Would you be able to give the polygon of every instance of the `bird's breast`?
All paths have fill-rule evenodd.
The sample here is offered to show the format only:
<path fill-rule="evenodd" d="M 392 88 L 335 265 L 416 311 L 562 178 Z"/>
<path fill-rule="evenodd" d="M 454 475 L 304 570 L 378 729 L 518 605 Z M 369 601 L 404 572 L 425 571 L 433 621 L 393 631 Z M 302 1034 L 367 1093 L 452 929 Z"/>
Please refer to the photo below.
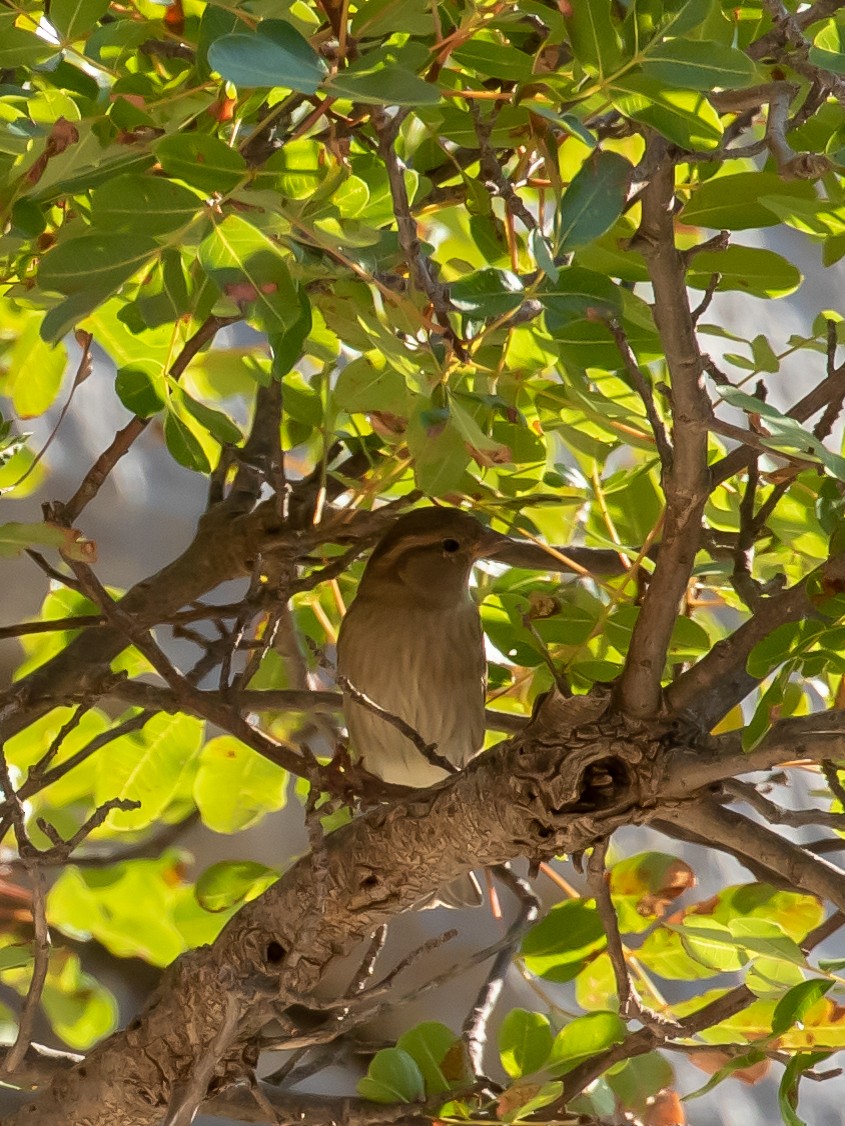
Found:
<path fill-rule="evenodd" d="M 345 617 L 338 642 L 338 672 L 380 707 L 410 724 L 426 743 L 437 745 L 438 752 L 460 768 L 481 748 L 484 731 L 484 688 L 486 664 L 483 639 L 477 607 L 469 600 L 447 610 L 420 606 L 411 599 L 388 607 L 384 602 L 358 597 Z M 348 697 L 344 708 L 353 750 L 359 755 L 366 769 L 391 783 L 414 786 L 428 786 L 446 776 L 442 770 L 431 765 L 397 727 Z"/>

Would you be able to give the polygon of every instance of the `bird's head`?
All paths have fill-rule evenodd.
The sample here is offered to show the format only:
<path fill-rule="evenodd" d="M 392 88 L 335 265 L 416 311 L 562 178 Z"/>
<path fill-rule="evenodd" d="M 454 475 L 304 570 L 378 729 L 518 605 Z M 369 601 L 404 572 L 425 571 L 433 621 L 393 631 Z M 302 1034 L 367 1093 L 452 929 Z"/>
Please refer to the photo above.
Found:
<path fill-rule="evenodd" d="M 383 583 L 399 584 L 407 591 L 425 600 L 446 603 L 461 599 L 466 591 L 472 566 L 479 559 L 493 557 L 512 542 L 508 537 L 487 528 L 472 516 L 460 510 L 429 507 L 408 513 L 400 518 L 374 549 L 362 580 L 362 590 Z"/>

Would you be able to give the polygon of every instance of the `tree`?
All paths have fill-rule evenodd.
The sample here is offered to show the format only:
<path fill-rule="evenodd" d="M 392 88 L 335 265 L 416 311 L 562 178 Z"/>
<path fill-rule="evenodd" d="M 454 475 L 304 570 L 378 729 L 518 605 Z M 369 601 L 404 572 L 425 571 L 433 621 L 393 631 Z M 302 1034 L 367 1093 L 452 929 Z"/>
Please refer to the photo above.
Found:
<path fill-rule="evenodd" d="M 845 794 L 843 481 L 836 424 L 845 396 L 842 315 L 813 309 L 802 335 L 732 333 L 710 320 L 723 293 L 775 300 L 800 286 L 796 265 L 751 236 L 783 225 L 804 235 L 830 267 L 845 253 L 842 180 L 843 20 L 838 3 L 562 0 L 242 4 L 26 0 L 1 12 L 4 391 L 14 416 L 4 423 L 2 481 L 12 499 L 41 488 L 46 521 L 3 524 L 4 555 L 27 551 L 49 582 L 39 620 L 6 627 L 25 655 L 2 699 L 2 840 L 16 851 L 5 891 L 26 906 L 4 914 L 0 977 L 21 1000 L 3 1080 L 37 1092 L 6 1123 L 187 1124 L 198 1106 L 247 1121 L 559 1120 L 569 1106 L 593 1120 L 682 1121 L 670 1059 L 686 1056 L 722 1080 L 782 1064 L 782 1119 L 795 1125 L 800 1078 L 819 1073 L 843 1041 L 840 965 L 817 950 L 845 924 L 845 872 L 827 856 L 841 848 Z M 554 546 L 541 567 L 480 572 L 477 591 L 492 647 L 489 750 L 440 787 L 378 803 L 342 754 L 337 693 L 327 686 L 339 616 L 353 594 L 365 553 L 396 515 L 424 499 L 467 507 L 502 530 Z M 384 923 L 469 866 L 486 865 L 515 910 L 508 934 L 477 956 L 493 968 L 462 1032 L 429 1021 L 376 1054 L 352 1101 L 301 1095 L 252 1071 L 268 1024 L 304 1055 L 338 1039 L 375 1011 L 398 972 L 379 959 Z M 158 429 L 164 456 L 209 479 L 208 507 L 173 561 L 123 593 L 108 587 L 85 523 L 104 481 L 145 431 Z M 53 405 L 71 352 L 77 390 L 98 351 L 114 365 L 114 393 L 130 413 L 68 499 L 53 498 L 42 458 L 17 423 Z M 233 858 L 189 881 L 163 842 L 190 816 L 230 833 L 280 807 L 292 778 L 313 848 L 283 873 Z M 110 994 L 83 970 L 72 937 L 168 966 L 142 1014 L 117 1031 Z M 696 901 L 692 866 L 673 852 L 607 853 L 613 831 L 650 823 L 678 840 L 738 858 L 746 880 Z M 500 865 L 527 856 L 534 870 L 565 854 L 582 858 L 582 875 L 542 917 L 529 886 Z M 496 1053 L 486 1034 L 503 969 L 516 957 L 549 1006 L 503 1014 Z M 358 950 L 356 983 L 327 1008 L 312 999 L 328 968 Z M 39 1012 L 84 1060 L 31 1045 Z M 774 394 L 782 364 L 798 356 L 803 384 Z M 171 634 L 194 642 L 196 662 L 174 662 Z M 565 1019 L 558 1001 L 570 981 L 582 1014 Z M 234 602 L 214 596 L 231 579 L 243 584 Z"/>

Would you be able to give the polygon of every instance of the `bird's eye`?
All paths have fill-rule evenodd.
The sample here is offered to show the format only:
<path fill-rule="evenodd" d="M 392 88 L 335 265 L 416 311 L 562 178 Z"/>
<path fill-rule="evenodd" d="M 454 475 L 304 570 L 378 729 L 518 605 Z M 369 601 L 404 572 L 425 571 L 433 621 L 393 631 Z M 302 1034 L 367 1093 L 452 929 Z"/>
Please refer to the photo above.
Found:
<path fill-rule="evenodd" d="M 455 538 L 447 538 L 442 541 L 442 547 L 445 553 L 456 553 L 460 548 L 460 544 Z"/>

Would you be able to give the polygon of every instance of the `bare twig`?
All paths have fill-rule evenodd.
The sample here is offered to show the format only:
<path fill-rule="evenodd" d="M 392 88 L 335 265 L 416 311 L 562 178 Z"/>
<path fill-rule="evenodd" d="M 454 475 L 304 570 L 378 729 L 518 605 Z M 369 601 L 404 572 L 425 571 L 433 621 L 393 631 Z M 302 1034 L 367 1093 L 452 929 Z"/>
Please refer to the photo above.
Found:
<path fill-rule="evenodd" d="M 353 701 L 391 725 L 410 741 L 423 757 L 432 765 L 450 773 L 456 773 L 459 768 L 437 752 L 437 744 L 428 744 L 414 727 L 400 717 L 382 707 L 354 686 L 348 678 L 339 675 L 337 679 L 340 687 Z"/>
<path fill-rule="evenodd" d="M 373 107 L 371 120 L 379 141 L 379 151 L 387 172 L 400 245 L 405 255 L 413 282 L 428 298 L 443 334 L 460 358 L 465 354 L 463 344 L 452 327 L 450 317 L 451 304 L 447 287 L 438 282 L 434 277 L 432 264 L 423 253 L 417 231 L 416 222 L 412 216 L 402 166 L 395 149 L 395 138 L 408 111 L 400 109 L 391 116 L 379 107 Z"/>
<path fill-rule="evenodd" d="M 637 363 L 621 323 L 615 318 L 606 318 L 605 322 L 611 333 L 625 365 L 625 369 L 642 401 L 656 444 L 664 474 L 669 472 L 672 465 L 673 453 L 671 444 L 662 420 L 657 410 L 651 388 Z"/>
<path fill-rule="evenodd" d="M 142 418 L 136 415 L 127 425 L 117 432 L 109 446 L 93 464 L 70 500 L 60 506 L 63 519 L 71 525 L 87 505 L 96 495 L 120 458 L 125 455 L 150 422 L 150 418 Z M 216 334 L 222 327 L 240 320 L 241 316 L 221 317 L 210 315 L 185 344 L 170 369 L 170 375 L 175 379 L 180 378 L 190 361 Z"/>
<path fill-rule="evenodd" d="M 4 750 L 0 747 L 0 777 L 5 801 L 10 806 L 12 823 L 19 855 L 26 868 L 32 887 L 32 910 L 34 937 L 32 975 L 19 1019 L 16 1039 L 2 1063 L 2 1072 L 12 1074 L 23 1061 L 30 1047 L 38 1009 L 48 972 L 51 942 L 46 913 L 46 883 L 36 850 L 31 845 L 26 827 L 26 814 L 19 794 L 15 791 Z"/>
<path fill-rule="evenodd" d="M 503 947 L 497 954 L 462 1028 L 462 1034 L 473 1073 L 478 1076 L 484 1074 L 484 1052 L 487 1041 L 488 1024 L 501 995 L 507 970 L 512 962 L 514 950 L 521 936 L 534 924 L 539 914 L 539 901 L 527 882 L 518 877 L 506 866 L 497 866 L 494 870 L 494 875 L 508 886 L 518 901 L 520 913 L 517 922 L 518 930 L 511 928 L 512 943 Z"/>
<path fill-rule="evenodd" d="M 845 831 L 845 813 L 836 813 L 818 809 L 791 810 L 783 808 L 763 795 L 753 784 L 736 779 L 727 779 L 723 784 L 723 788 L 733 797 L 749 805 L 772 824 L 780 824 L 792 827 L 804 827 L 816 825 L 840 831 Z"/>
<path fill-rule="evenodd" d="M 490 141 L 494 124 L 499 111 L 498 106 L 487 118 L 483 118 L 478 102 L 470 101 L 468 106 L 478 141 L 481 158 L 480 165 L 482 173 L 503 200 L 509 213 L 521 221 L 527 230 L 532 231 L 538 228 L 537 220 L 519 196 L 503 170 Z"/>

